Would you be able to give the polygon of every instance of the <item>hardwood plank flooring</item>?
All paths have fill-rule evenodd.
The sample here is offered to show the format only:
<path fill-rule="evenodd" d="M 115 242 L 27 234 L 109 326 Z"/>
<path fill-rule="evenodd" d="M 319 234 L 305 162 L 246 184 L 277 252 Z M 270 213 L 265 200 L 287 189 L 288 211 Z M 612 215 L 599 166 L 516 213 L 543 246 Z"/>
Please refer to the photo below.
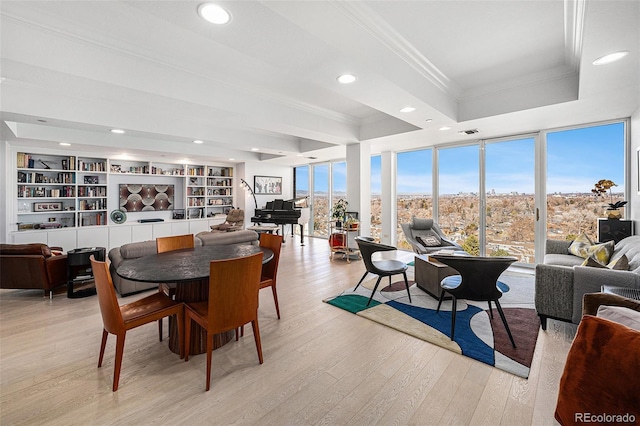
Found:
<path fill-rule="evenodd" d="M 330 260 L 327 240 L 307 238 L 305 247 L 289 238 L 283 248 L 279 266 L 278 291 L 282 320 L 277 319 L 270 290 L 261 290 L 259 318 L 265 364 L 259 365 L 250 327 L 245 327 L 245 336 L 213 352 L 211 391 L 205 392 L 205 355 L 192 356 L 187 364 L 167 349 L 167 339 L 159 343 L 155 324 L 132 330 L 127 336 L 119 391 L 111 392 L 115 346 L 115 337 L 109 339 L 102 369 L 97 368 L 102 322 L 96 297 L 69 300 L 63 292 L 50 300 L 39 291 L 0 290 L 0 424 L 5 425 L 71 425 L 179 424 L 342 425 L 421 425 L 440 424 L 471 425 L 557 424 L 553 418 L 558 383 L 576 326 L 549 320 L 548 331 L 540 333 L 529 380 L 523 379 L 325 304 L 322 300 L 356 284 L 365 270 L 361 261 Z M 145 294 L 120 298 L 120 304 L 130 302 Z M 403 260 L 412 260 L 412 253 L 402 253 Z"/>

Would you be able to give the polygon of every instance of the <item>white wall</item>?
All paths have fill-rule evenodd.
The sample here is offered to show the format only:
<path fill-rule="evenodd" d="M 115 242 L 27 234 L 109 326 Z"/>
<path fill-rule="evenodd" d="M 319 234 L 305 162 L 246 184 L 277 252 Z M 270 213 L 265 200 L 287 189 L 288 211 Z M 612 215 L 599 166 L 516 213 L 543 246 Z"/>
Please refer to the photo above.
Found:
<path fill-rule="evenodd" d="M 271 176 L 282 177 L 282 195 L 256 195 L 258 209 L 264 208 L 266 203 L 275 199 L 283 199 L 285 200 L 293 198 L 293 168 L 286 166 L 279 166 L 266 163 L 248 162 L 249 163 L 238 164 L 236 168 L 239 177 L 244 179 L 251 187 L 254 191 L 254 176 Z M 250 226 L 250 218 L 254 216 L 255 208 L 254 200 L 249 192 L 242 190 L 239 178 L 237 185 L 237 199 L 238 206 L 245 209 L 245 222 L 246 226 Z"/>
<path fill-rule="evenodd" d="M 0 141 L 2 145 L 0 152 L 0 176 L 4 176 L 4 186 L 0 186 L 0 191 L 2 191 L 4 195 L 0 196 L 0 243 L 8 243 L 7 220 L 7 211 L 8 207 L 7 200 L 11 192 L 8 187 L 10 181 L 12 180 L 8 178 L 8 174 L 11 169 L 9 165 L 7 152 L 9 148 L 8 144 L 5 140 Z"/>

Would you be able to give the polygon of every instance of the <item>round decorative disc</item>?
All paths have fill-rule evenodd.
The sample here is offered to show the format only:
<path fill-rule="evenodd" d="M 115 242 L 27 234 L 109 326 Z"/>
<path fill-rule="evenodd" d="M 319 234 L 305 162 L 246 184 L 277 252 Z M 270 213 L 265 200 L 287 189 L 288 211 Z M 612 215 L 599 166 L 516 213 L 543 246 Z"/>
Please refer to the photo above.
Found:
<path fill-rule="evenodd" d="M 118 224 L 124 223 L 126 220 L 126 213 L 120 210 L 113 210 L 110 215 L 111 220 L 115 223 Z"/>

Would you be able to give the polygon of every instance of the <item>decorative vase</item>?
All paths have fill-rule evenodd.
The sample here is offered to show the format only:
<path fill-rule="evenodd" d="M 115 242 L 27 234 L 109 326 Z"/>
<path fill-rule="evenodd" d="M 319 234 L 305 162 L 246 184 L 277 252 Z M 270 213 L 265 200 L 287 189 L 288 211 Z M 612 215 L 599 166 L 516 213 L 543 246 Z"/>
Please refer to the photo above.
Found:
<path fill-rule="evenodd" d="M 607 218 L 610 219 L 621 219 L 622 215 L 621 211 L 618 209 L 607 209 Z"/>

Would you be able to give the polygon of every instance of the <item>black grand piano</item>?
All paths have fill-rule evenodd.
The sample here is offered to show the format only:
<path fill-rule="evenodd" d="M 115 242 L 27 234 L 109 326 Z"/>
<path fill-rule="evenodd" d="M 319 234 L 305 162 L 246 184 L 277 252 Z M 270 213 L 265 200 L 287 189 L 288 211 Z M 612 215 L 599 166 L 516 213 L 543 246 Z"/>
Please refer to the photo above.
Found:
<path fill-rule="evenodd" d="M 265 208 L 255 210 L 255 216 L 251 217 L 251 222 L 259 224 L 266 223 L 272 223 L 277 225 L 281 225 L 284 239 L 284 226 L 288 224 L 292 224 L 292 237 L 294 234 L 294 225 L 298 224 L 300 227 L 301 245 L 304 245 L 304 225 L 309 223 L 310 215 L 310 211 L 306 204 L 307 197 L 288 200 L 276 199 L 273 201 L 267 202 Z"/>

